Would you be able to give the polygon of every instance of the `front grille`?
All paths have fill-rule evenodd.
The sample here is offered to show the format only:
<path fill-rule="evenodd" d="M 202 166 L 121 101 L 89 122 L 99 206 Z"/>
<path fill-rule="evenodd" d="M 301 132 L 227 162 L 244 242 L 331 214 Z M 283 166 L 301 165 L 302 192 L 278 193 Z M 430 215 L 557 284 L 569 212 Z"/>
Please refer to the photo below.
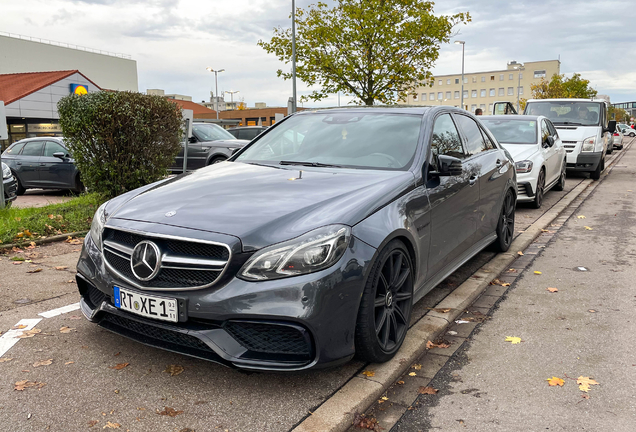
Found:
<path fill-rule="evenodd" d="M 144 339 L 149 338 L 153 340 L 167 343 L 173 345 L 204 351 L 214 352 L 210 347 L 198 338 L 179 332 L 153 326 L 142 322 L 111 314 L 105 314 L 99 324 L 104 327 L 119 333 L 118 329 L 123 329 L 136 335 L 133 339 L 152 344 L 152 342 Z"/>
<path fill-rule="evenodd" d="M 289 354 L 307 356 L 311 355 L 311 342 L 308 333 L 302 329 L 296 326 L 267 323 L 229 321 L 224 324 L 224 329 L 242 345 L 248 350 L 259 353 L 276 354 Z"/>
<path fill-rule="evenodd" d="M 140 288 L 153 289 L 193 289 L 207 287 L 215 283 L 227 265 L 230 257 L 229 248 L 224 245 L 177 240 L 143 235 L 110 228 L 105 228 L 103 235 L 105 260 L 112 269 L 128 282 Z M 148 281 L 143 281 L 136 278 L 131 268 L 130 257 L 135 246 L 143 240 L 149 240 L 156 244 L 162 254 L 162 265 L 154 278 Z"/>

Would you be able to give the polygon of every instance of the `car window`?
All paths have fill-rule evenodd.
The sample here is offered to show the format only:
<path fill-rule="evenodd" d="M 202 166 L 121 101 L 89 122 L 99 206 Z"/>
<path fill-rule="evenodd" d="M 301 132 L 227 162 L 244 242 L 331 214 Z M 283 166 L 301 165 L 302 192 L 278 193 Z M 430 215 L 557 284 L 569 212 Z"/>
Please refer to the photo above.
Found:
<path fill-rule="evenodd" d="M 480 129 L 480 130 L 482 134 L 487 151 L 488 150 L 497 148 L 496 147 L 489 135 L 481 128 Z"/>
<path fill-rule="evenodd" d="M 235 140 L 236 138 L 231 134 L 221 127 L 215 124 L 195 123 L 192 128 L 192 132 L 195 137 L 200 141 L 204 142 L 208 141 L 225 140 Z"/>
<path fill-rule="evenodd" d="M 537 120 L 522 120 L 516 119 L 488 118 L 484 117 L 481 121 L 495 137 L 499 143 L 506 144 L 537 144 Z"/>
<path fill-rule="evenodd" d="M 556 140 L 558 137 L 558 133 L 552 123 L 548 120 L 546 120 L 547 126 L 550 132 L 550 135 L 554 137 Z"/>
<path fill-rule="evenodd" d="M 247 148 L 237 157 L 237 161 L 299 162 L 336 165 L 355 168 L 372 168 L 396 170 L 407 169 L 413 159 L 417 148 L 422 119 L 421 115 L 349 112 L 336 111 L 328 113 L 318 112 L 293 116 Z"/>
<path fill-rule="evenodd" d="M 41 156 L 42 152 L 43 145 L 44 141 L 34 141 L 36 142 L 32 142 L 26 143 L 26 144 L 22 152 L 22 156 Z"/>
<path fill-rule="evenodd" d="M 15 155 L 19 154 L 23 147 L 24 147 L 25 143 L 17 143 L 6 151 L 6 154 L 11 155 Z"/>
<path fill-rule="evenodd" d="M 541 123 L 541 141 L 542 143 L 546 141 L 549 135 L 550 136 L 551 136 L 550 132 L 548 128 L 545 120 L 542 120 Z"/>
<path fill-rule="evenodd" d="M 431 142 L 431 147 L 433 155 L 437 156 L 442 155 L 446 155 L 462 159 L 466 158 L 459 134 L 450 114 L 442 114 L 435 121 Z"/>
<path fill-rule="evenodd" d="M 67 154 L 67 150 L 62 146 L 58 143 L 53 141 L 47 141 L 45 145 L 45 147 L 44 156 L 49 157 L 53 157 L 54 153 L 61 152 L 65 154 Z"/>
<path fill-rule="evenodd" d="M 477 154 L 488 149 L 488 148 L 485 142 L 477 124 L 474 120 L 464 115 L 456 115 L 455 117 L 467 140 L 466 145 L 466 151 L 469 156 Z"/>
<path fill-rule="evenodd" d="M 260 134 L 261 130 L 259 129 L 244 129 L 239 131 L 239 133 L 238 138 L 241 139 L 250 140 L 250 141 Z"/>
<path fill-rule="evenodd" d="M 239 130 L 228 130 L 227 132 L 234 136 L 234 137 L 238 138 L 239 134 Z"/>

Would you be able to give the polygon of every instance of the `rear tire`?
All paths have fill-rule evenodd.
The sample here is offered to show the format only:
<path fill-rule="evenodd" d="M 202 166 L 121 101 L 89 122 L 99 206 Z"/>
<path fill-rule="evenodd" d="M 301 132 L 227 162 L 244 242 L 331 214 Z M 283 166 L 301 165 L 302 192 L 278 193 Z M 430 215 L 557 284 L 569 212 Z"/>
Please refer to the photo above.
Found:
<path fill-rule="evenodd" d="M 609 147 L 608 148 L 606 152 L 606 154 L 612 154 L 614 149 L 614 145 L 613 144 Z"/>
<path fill-rule="evenodd" d="M 20 196 L 24 194 L 26 189 L 25 189 L 17 175 L 13 172 L 12 173 L 13 175 L 16 180 L 17 184 L 17 188 L 16 195 Z"/>
<path fill-rule="evenodd" d="M 392 240 L 380 253 L 372 268 L 363 292 L 356 325 L 355 336 L 355 344 L 356 356 L 365 362 L 382 363 L 393 358 L 401 346 L 408 330 L 412 308 L 414 279 L 413 268 L 409 253 L 404 244 L 398 240 Z"/>
<path fill-rule="evenodd" d="M 222 157 L 216 157 L 210 160 L 210 161 L 208 165 L 211 165 L 219 163 L 224 161 L 228 159 L 227 158 L 220 156 Z"/>
<path fill-rule="evenodd" d="M 554 187 L 555 192 L 556 191 L 562 191 L 565 189 L 566 175 L 566 160 L 564 160 L 563 163 L 561 172 L 559 180 Z"/>
<path fill-rule="evenodd" d="M 85 187 L 82 181 L 81 180 L 79 173 L 76 177 L 75 182 L 75 187 L 71 190 L 75 193 L 80 194 L 85 191 Z"/>
<path fill-rule="evenodd" d="M 497 238 L 492 245 L 492 249 L 497 252 L 507 252 L 513 240 L 514 232 L 515 210 L 515 200 L 512 190 L 508 190 L 504 199 L 496 231 Z"/>
<path fill-rule="evenodd" d="M 599 180 L 601 176 L 601 174 L 604 169 L 604 158 L 602 158 L 597 167 L 595 171 L 594 171 L 590 174 L 590 178 L 594 180 Z"/>
<path fill-rule="evenodd" d="M 540 173 L 538 178 L 537 185 L 535 192 L 535 198 L 533 202 L 532 201 L 532 206 L 537 209 L 541 207 L 543 201 L 545 190 L 545 170 L 541 169 Z"/>

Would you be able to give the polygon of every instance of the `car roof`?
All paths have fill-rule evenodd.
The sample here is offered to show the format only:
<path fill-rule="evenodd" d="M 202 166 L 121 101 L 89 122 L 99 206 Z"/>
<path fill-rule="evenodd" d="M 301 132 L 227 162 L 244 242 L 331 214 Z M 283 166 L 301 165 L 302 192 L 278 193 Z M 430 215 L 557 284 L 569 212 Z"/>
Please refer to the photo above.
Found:
<path fill-rule="evenodd" d="M 266 126 L 240 126 L 236 127 L 229 128 L 226 130 L 231 130 L 248 129 L 253 129 L 260 128 L 265 129 L 268 127 Z"/>
<path fill-rule="evenodd" d="M 384 106 L 376 105 L 374 106 L 337 107 L 333 107 L 313 109 L 309 109 L 298 112 L 294 115 L 301 115 L 317 113 L 349 112 L 367 112 L 372 111 L 376 113 L 392 113 L 415 114 L 422 115 L 434 108 L 460 109 L 455 107 L 445 106 L 434 107 L 432 106 L 412 106 L 404 105 Z"/>
<path fill-rule="evenodd" d="M 491 119 L 498 120 L 537 120 L 541 118 L 546 118 L 545 116 L 525 115 L 518 114 L 516 115 L 494 115 L 484 116 L 479 119 L 483 120 L 487 120 Z"/>
<path fill-rule="evenodd" d="M 13 143 L 10 145 L 14 145 L 18 143 L 25 143 L 33 141 L 46 140 L 52 140 L 64 145 L 64 141 L 63 137 L 49 137 L 43 136 L 41 137 L 36 137 L 24 138 Z"/>
<path fill-rule="evenodd" d="M 532 102 L 594 102 L 599 103 L 601 102 L 606 103 L 608 102 L 603 99 L 596 99 L 576 98 L 552 98 L 548 99 L 531 99 L 527 100 L 527 103 Z"/>

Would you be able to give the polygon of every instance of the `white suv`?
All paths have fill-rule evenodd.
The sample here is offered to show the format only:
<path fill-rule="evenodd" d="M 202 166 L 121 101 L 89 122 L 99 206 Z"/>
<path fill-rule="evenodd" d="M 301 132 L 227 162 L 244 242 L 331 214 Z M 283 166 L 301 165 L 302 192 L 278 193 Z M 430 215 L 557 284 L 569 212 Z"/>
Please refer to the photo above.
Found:
<path fill-rule="evenodd" d="M 527 101 L 524 114 L 545 116 L 550 119 L 558 131 L 567 153 L 567 169 L 570 171 L 589 172 L 593 179 L 598 180 L 605 166 L 605 157 L 608 151 L 612 152 L 612 134 L 616 127 L 616 121 L 608 121 L 608 105 L 606 101 L 595 99 L 532 99 Z"/>

